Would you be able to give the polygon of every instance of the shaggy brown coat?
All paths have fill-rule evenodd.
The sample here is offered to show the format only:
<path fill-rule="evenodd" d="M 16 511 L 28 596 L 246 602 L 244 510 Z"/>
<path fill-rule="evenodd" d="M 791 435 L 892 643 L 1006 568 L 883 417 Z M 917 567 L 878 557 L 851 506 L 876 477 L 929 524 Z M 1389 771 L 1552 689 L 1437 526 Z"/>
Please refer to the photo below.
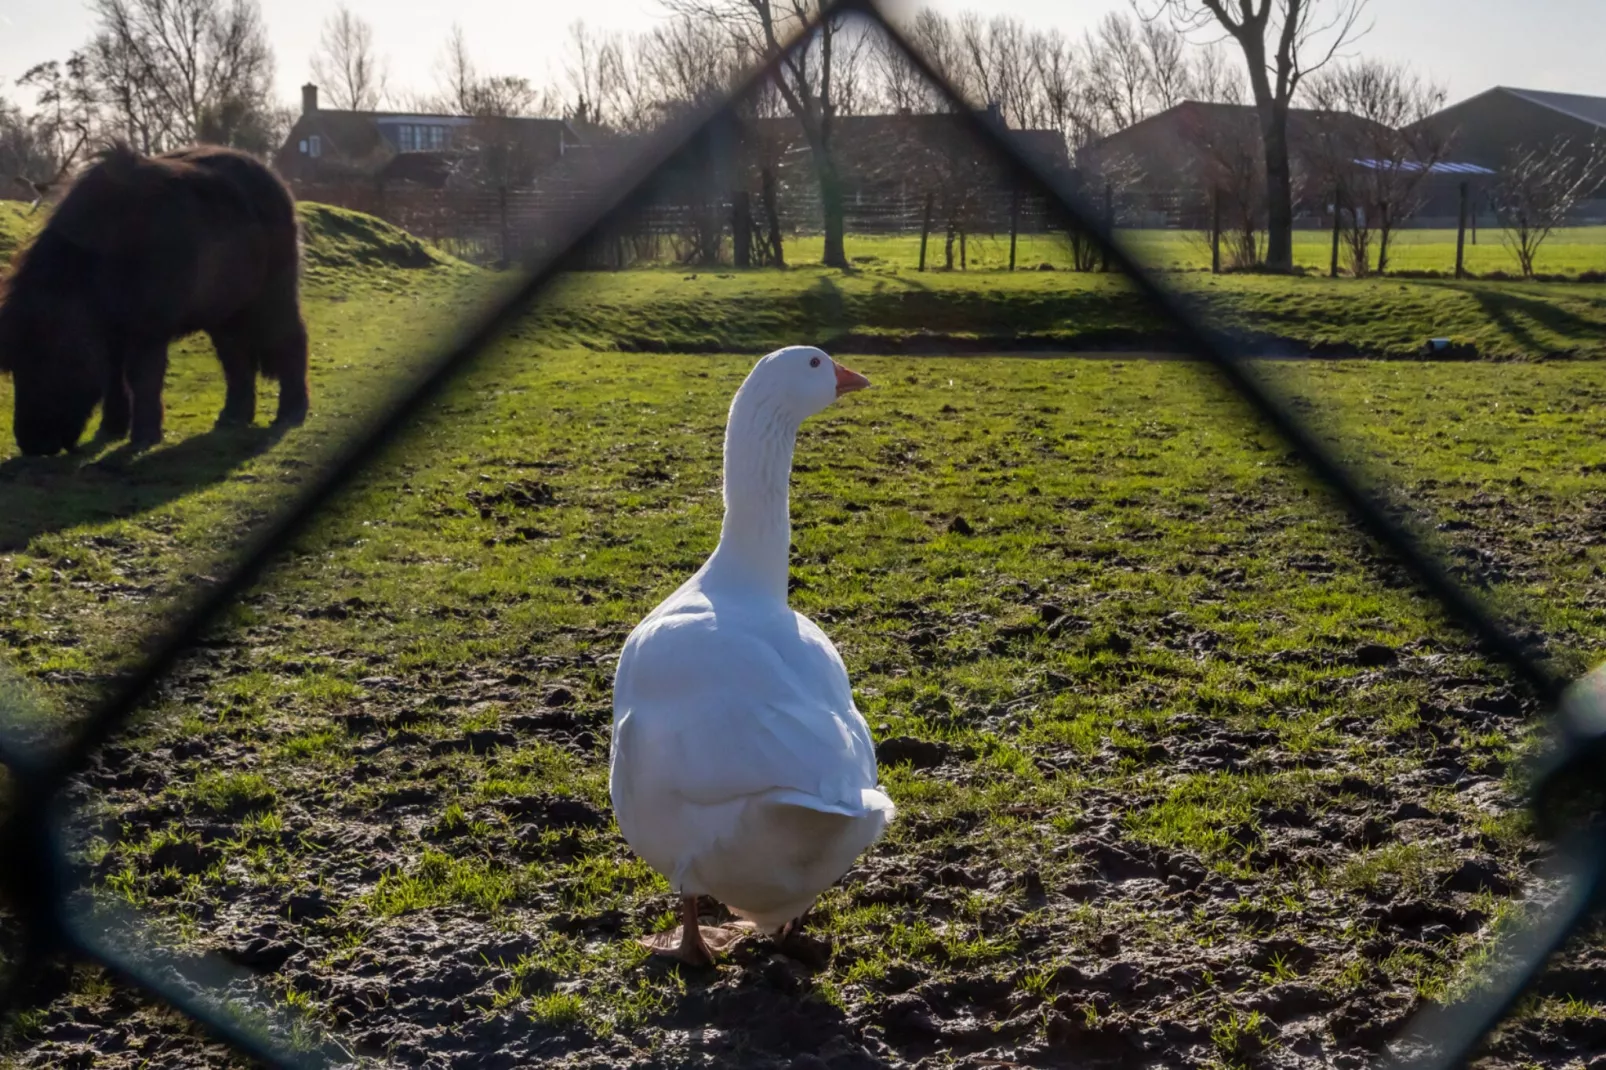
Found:
<path fill-rule="evenodd" d="M 169 342 L 194 332 L 209 333 L 222 366 L 228 393 L 218 424 L 250 424 L 255 416 L 257 374 L 280 382 L 276 425 L 299 425 L 308 411 L 307 336 L 299 304 L 299 232 L 292 194 L 261 162 L 233 150 L 202 146 L 147 158 L 121 145 L 106 152 L 75 181 L 40 234 L 20 256 L 8 285 L 0 294 L 0 370 L 14 376 L 16 441 L 24 454 L 47 455 L 75 448 L 97 403 L 102 405 L 100 436 L 149 446 L 162 438 L 163 392 Z"/>

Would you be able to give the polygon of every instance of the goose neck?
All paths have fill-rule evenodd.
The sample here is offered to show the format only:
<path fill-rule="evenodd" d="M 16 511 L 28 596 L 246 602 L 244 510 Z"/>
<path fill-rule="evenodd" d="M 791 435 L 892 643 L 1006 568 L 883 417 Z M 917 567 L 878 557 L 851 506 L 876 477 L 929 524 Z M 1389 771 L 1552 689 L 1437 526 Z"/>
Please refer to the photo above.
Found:
<path fill-rule="evenodd" d="M 724 518 L 720 543 L 709 563 L 710 571 L 725 580 L 784 602 L 786 598 L 790 541 L 789 484 L 798 425 L 776 406 L 758 399 L 739 396 L 731 411 L 724 447 Z"/>

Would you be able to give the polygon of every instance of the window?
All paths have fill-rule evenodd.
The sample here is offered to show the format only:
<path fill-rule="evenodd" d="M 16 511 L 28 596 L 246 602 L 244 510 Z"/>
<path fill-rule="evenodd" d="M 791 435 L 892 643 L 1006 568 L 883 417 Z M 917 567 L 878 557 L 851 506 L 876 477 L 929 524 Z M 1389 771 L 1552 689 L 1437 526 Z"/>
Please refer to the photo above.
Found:
<path fill-rule="evenodd" d="M 449 146 L 449 131 L 444 125 L 434 124 L 401 124 L 397 126 L 396 139 L 398 151 L 402 153 L 443 150 Z"/>
<path fill-rule="evenodd" d="M 309 144 L 306 139 L 302 139 L 299 143 L 299 150 L 301 154 L 306 155 L 309 153 Z"/>
<path fill-rule="evenodd" d="M 308 140 L 309 156 L 316 158 L 321 156 L 321 137 L 317 135 L 313 135 Z"/>

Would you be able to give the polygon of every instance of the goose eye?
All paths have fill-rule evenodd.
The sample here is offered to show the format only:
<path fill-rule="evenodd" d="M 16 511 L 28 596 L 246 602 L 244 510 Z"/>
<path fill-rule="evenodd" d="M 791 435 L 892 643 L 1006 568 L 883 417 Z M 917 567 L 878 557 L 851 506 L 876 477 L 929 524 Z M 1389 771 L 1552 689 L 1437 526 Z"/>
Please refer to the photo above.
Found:
<path fill-rule="evenodd" d="M 810 359 L 810 367 L 818 367 L 820 364 L 820 357 L 815 357 Z"/>

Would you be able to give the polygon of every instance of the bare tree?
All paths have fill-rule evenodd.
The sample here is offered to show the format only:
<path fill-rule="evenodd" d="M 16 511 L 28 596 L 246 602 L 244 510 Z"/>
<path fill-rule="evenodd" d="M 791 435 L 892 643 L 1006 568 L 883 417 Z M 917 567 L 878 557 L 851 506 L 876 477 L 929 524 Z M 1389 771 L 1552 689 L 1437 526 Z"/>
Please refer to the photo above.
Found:
<path fill-rule="evenodd" d="M 841 178 L 833 150 L 833 120 L 839 109 L 839 89 L 836 80 L 842 69 L 838 45 L 843 42 L 846 17 L 839 16 L 824 20 L 808 38 L 789 48 L 791 39 L 820 16 L 822 0 L 665 0 L 671 10 L 703 23 L 722 26 L 744 54 L 758 60 L 777 62 L 773 85 L 800 128 L 807 143 L 820 191 L 824 239 L 823 264 L 834 267 L 848 267 L 845 251 L 845 208 Z"/>
<path fill-rule="evenodd" d="M 453 23 L 437 64 L 437 74 L 440 87 L 440 100 L 446 110 L 465 115 L 473 114 L 479 75 L 471 57 L 464 32 L 460 24 Z"/>
<path fill-rule="evenodd" d="M 1524 277 L 1533 277 L 1537 255 L 1556 227 L 1563 225 L 1575 208 L 1606 183 L 1606 143 L 1595 141 L 1581 144 L 1564 137 L 1538 148 L 1514 150 L 1496 180 L 1493 196 L 1495 210 L 1502 226 L 1504 243 L 1517 257 Z"/>
<path fill-rule="evenodd" d="M 386 63 L 375 53 L 372 25 L 355 14 L 343 3 L 325 22 L 319 46 L 310 63 L 313 78 L 323 87 L 335 109 L 370 111 L 378 108 L 387 95 L 388 72 Z"/>
<path fill-rule="evenodd" d="M 148 152 L 201 139 L 203 127 L 220 130 L 217 118 L 225 111 L 258 114 L 266 125 L 273 68 L 272 56 L 257 0 L 93 0 L 91 8 L 99 20 L 98 33 L 86 53 L 91 77 L 98 85 L 117 132 Z M 228 129 L 243 130 L 249 124 L 241 121 L 223 125 Z"/>
<path fill-rule="evenodd" d="M 1173 25 L 1183 32 L 1202 31 L 1213 27 L 1228 33 L 1244 54 L 1252 95 L 1260 119 L 1268 208 L 1267 235 L 1267 266 L 1276 271 L 1293 270 L 1293 179 L 1289 139 L 1288 112 L 1302 81 L 1331 61 L 1341 49 L 1365 31 L 1360 22 L 1368 0 L 1159 0 L 1144 14 L 1150 21 L 1168 13 Z"/>
<path fill-rule="evenodd" d="M 82 53 L 73 53 L 64 64 L 52 60 L 32 67 L 17 80 L 17 86 L 35 91 L 35 112 L 29 117 L 43 139 L 48 142 L 53 163 L 50 169 L 52 173 L 74 154 L 70 148 L 81 143 L 86 132 L 91 143 L 96 140 L 101 108 L 95 85 L 90 81 L 88 58 Z"/>
<path fill-rule="evenodd" d="M 1074 46 L 1056 29 L 1032 34 L 1028 48 L 1038 106 L 1035 124 L 1059 131 L 1065 138 L 1072 156 L 1106 132 L 1095 100 L 1084 77 L 1085 69 Z"/>
<path fill-rule="evenodd" d="M 1306 81 L 1300 99 L 1319 113 L 1312 120 L 1312 141 L 1305 155 L 1317 165 L 1314 177 L 1322 186 L 1320 193 L 1331 196 L 1342 225 L 1355 275 L 1370 273 L 1370 247 L 1375 236 L 1377 244 L 1377 272 L 1386 273 L 1393 231 L 1421 208 L 1433 167 L 1444 158 L 1449 143 L 1434 130 L 1414 125 L 1442 108 L 1447 94 L 1442 87 L 1423 80 L 1403 65 L 1367 60 L 1332 67 Z"/>
<path fill-rule="evenodd" d="M 1089 83 L 1089 91 L 1097 105 L 1109 118 L 1115 129 L 1121 129 L 1135 124 L 1151 114 L 1150 92 L 1152 73 L 1144 42 L 1132 20 L 1121 13 L 1110 12 L 1099 24 L 1096 32 L 1088 35 L 1084 43 Z"/>
<path fill-rule="evenodd" d="M 942 107 L 941 97 L 925 76 L 913 63 L 900 45 L 884 34 L 877 34 L 873 43 L 871 60 L 874 66 L 880 98 L 878 106 L 890 112 L 929 113 Z M 903 27 L 905 34 L 918 41 L 924 34 L 923 27 L 936 25 L 939 38 L 948 30 L 948 24 L 940 14 L 929 8 L 922 8 L 911 25 Z M 942 44 L 917 44 L 922 53 L 934 64 L 944 61 Z"/>
<path fill-rule="evenodd" d="M 1194 99 L 1204 102 L 1242 104 L 1245 94 L 1241 72 L 1219 42 L 1211 42 L 1195 47 L 1190 66 L 1189 93 Z"/>
<path fill-rule="evenodd" d="M 1263 162 L 1263 144 L 1257 124 L 1249 114 L 1236 112 L 1222 116 L 1218 121 L 1201 124 L 1191 129 L 1188 138 L 1193 155 L 1200 165 L 1202 184 L 1211 194 L 1220 213 L 1221 239 L 1225 248 L 1224 262 L 1230 269 L 1245 270 L 1261 267 L 1265 255 L 1266 171 Z"/>
<path fill-rule="evenodd" d="M 634 122 L 627 116 L 635 110 L 625 38 L 622 34 L 596 32 L 579 19 L 570 25 L 563 66 L 566 92 L 565 113 L 576 128 L 583 131 L 603 131 L 628 128 Z"/>
<path fill-rule="evenodd" d="M 511 117 L 555 114 L 562 111 L 557 92 L 549 87 L 538 87 L 524 76 L 482 74 L 472 58 L 461 25 L 454 24 L 437 63 L 438 94 L 434 97 L 423 97 L 413 102 L 423 110 L 433 110 L 474 117 Z"/>
<path fill-rule="evenodd" d="M 1155 112 L 1168 110 L 1191 96 L 1196 96 L 1193 67 L 1187 54 L 1187 39 L 1175 27 L 1160 21 L 1142 22 L 1139 32 L 1147 76 L 1148 107 Z"/>
<path fill-rule="evenodd" d="M 64 148 L 58 147 L 57 133 L 48 118 L 26 114 L 10 101 L 0 98 L 0 176 L 5 176 L 30 197 L 30 210 L 34 210 L 67 179 L 89 137 L 87 128 L 78 126 L 76 140 Z"/>
<path fill-rule="evenodd" d="M 654 110 L 665 119 L 723 98 L 730 90 L 741 68 L 740 50 L 721 25 L 689 15 L 683 15 L 654 28 L 641 42 L 639 60 L 655 93 Z"/>

